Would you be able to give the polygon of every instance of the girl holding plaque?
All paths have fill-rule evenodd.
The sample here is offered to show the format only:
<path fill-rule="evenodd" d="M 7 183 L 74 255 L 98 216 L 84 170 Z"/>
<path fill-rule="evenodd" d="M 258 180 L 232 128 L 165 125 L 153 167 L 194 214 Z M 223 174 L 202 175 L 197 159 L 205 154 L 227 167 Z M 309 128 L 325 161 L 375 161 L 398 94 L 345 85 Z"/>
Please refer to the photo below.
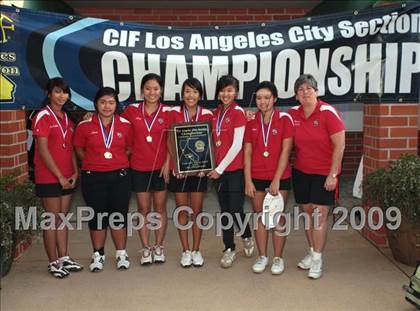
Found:
<path fill-rule="evenodd" d="M 62 108 L 71 97 L 70 88 L 62 78 L 54 78 L 49 80 L 46 87 L 47 99 L 47 105 L 37 113 L 33 120 L 33 134 L 36 140 L 34 161 L 35 169 L 35 189 L 45 211 L 55 214 L 55 227 L 57 228 L 62 222 L 58 214 L 68 214 L 72 195 L 75 189 L 78 173 L 77 161 L 73 149 L 72 140 L 74 125 Z M 48 270 L 54 277 L 63 278 L 69 275 L 69 271 L 80 271 L 83 267 L 78 263 L 70 258 L 68 254 L 68 229 L 65 225 L 63 229 L 43 229 L 44 246 L 49 260 Z"/>
<path fill-rule="evenodd" d="M 290 115 L 274 108 L 277 97 L 277 89 L 272 82 L 264 81 L 258 85 L 255 92 L 258 111 L 254 119 L 248 122 L 246 126 L 244 152 L 245 193 L 251 198 L 254 212 L 261 213 L 266 190 L 273 196 L 280 194 L 286 203 L 291 184 L 291 168 L 289 162 L 289 156 L 291 151 L 293 138 L 293 121 Z M 268 264 L 267 248 L 268 240 L 268 231 L 262 223 L 261 217 L 259 217 L 255 234 L 259 256 L 251 269 L 256 273 L 262 273 Z M 282 258 L 282 254 L 286 238 L 283 234 L 273 229 L 272 236 L 274 255 L 271 268 L 272 274 L 281 274 L 284 269 L 284 262 Z"/>
<path fill-rule="evenodd" d="M 191 250 L 188 240 L 188 229 L 178 229 L 178 231 L 183 249 L 180 263 L 182 267 L 188 267 L 192 265 L 199 267 L 204 264 L 204 260 L 199 249 L 202 231 L 196 222 L 196 217 L 202 210 L 204 194 L 207 190 L 207 178 L 203 172 L 190 176 L 186 176 L 174 173 L 174 167 L 175 159 L 172 160 L 171 166 L 172 173 L 170 177 L 170 182 L 168 188 L 171 192 L 175 192 L 176 207 L 190 207 L 192 211 L 192 218 L 193 224 L 192 228 L 193 238 L 193 244 Z M 205 122 L 211 122 L 213 115 L 210 110 L 202 108 L 198 103 L 203 94 L 202 86 L 199 80 L 195 78 L 185 80 L 182 86 L 182 90 L 183 104 L 179 107 L 172 107 L 170 114 L 170 124 Z M 181 211 L 178 215 L 178 223 L 181 225 L 186 225 L 188 221 L 188 215 L 187 211 Z M 171 145 L 171 139 L 167 140 Z"/>
<path fill-rule="evenodd" d="M 94 215 L 93 219 L 89 221 L 90 234 L 93 247 L 93 253 L 91 263 L 89 267 L 92 272 L 103 270 L 105 259 L 104 247 L 107 234 L 107 228 L 110 227 L 111 234 L 116 250 L 116 265 L 118 270 L 128 269 L 130 264 L 126 249 L 127 227 L 127 217 L 130 194 L 131 180 L 129 168 L 129 155 L 132 142 L 132 127 L 129 121 L 119 116 L 116 112 L 119 104 L 118 95 L 115 90 L 109 87 L 104 87 L 98 90 L 94 100 L 94 104 L 96 112 L 90 119 L 80 122 L 75 132 L 74 143 L 77 153 L 82 162 L 82 194 L 87 205 L 93 209 Z"/>
<path fill-rule="evenodd" d="M 217 191 L 219 204 L 221 208 L 221 212 L 230 214 L 237 226 L 239 227 L 237 216 L 241 218 L 242 222 L 245 226 L 242 237 L 244 246 L 244 252 L 247 257 L 251 257 L 254 249 L 254 244 L 251 231 L 248 223 L 245 223 L 245 215 L 243 210 L 243 206 L 245 197 L 244 190 L 243 159 L 243 152 L 242 148 L 246 122 L 245 112 L 235 101 L 239 88 L 239 81 L 231 75 L 221 76 L 216 85 L 216 93 L 220 101 L 219 105 L 213 113 L 212 128 L 216 130 L 213 131 L 213 140 L 215 144 L 215 155 L 217 167 L 208 174 L 209 178 L 217 180 Z M 233 225 L 228 226 L 229 220 L 225 215 L 221 220 L 223 227 L 223 240 L 225 247 L 220 263 L 223 268 L 228 268 L 232 266 L 236 256 L 234 238 L 234 230 Z"/>
<path fill-rule="evenodd" d="M 132 123 L 134 132 L 134 140 L 132 154 L 130 164 L 132 171 L 132 189 L 136 194 L 138 210 L 144 218 L 144 225 L 140 228 L 139 233 L 143 248 L 140 261 L 141 264 L 161 263 L 165 262 L 165 255 L 163 245 L 167 224 L 166 200 L 167 196 L 166 185 L 169 181 L 169 163 L 170 157 L 167 149 L 168 113 L 171 109 L 160 102 L 163 91 L 163 83 L 161 77 L 153 72 L 144 76 L 141 82 L 141 90 L 145 101 L 129 105 L 121 115 Z M 148 215 L 152 212 L 152 199 L 154 209 L 159 215 L 160 226 L 156 230 L 154 246 L 149 244 L 150 227 Z"/>

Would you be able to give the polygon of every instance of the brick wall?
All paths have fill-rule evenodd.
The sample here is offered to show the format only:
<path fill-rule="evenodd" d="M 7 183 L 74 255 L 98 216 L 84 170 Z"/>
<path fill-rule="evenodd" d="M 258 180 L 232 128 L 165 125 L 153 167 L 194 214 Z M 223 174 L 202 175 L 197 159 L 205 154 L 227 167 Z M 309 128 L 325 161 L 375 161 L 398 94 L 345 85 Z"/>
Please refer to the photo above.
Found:
<path fill-rule="evenodd" d="M 165 9 L 159 8 L 111 8 L 75 7 L 75 11 L 81 15 L 107 19 L 133 22 L 175 26 L 198 26 L 221 25 L 244 24 L 275 20 L 287 20 L 303 16 L 309 10 L 306 8 L 234 8 L 213 8 L 209 9 L 197 8 L 169 8 Z"/>
<path fill-rule="evenodd" d="M 419 103 L 413 103 L 411 104 L 368 104 L 364 105 L 364 118 L 363 122 L 364 130 L 363 146 L 364 162 L 364 175 L 368 174 L 380 168 L 385 168 L 389 166 L 390 162 L 398 158 L 403 154 L 418 154 L 419 128 L 418 129 Z M 362 229 L 362 234 L 379 247 L 383 247 L 387 246 L 387 237 L 384 225 L 378 230 L 373 230 L 367 225 Z M 364 206 L 367 215 L 371 206 Z M 375 223 L 378 220 L 374 219 Z M 366 224 L 368 223 L 366 218 Z"/>
<path fill-rule="evenodd" d="M 19 180 L 23 180 L 27 178 L 28 173 L 26 141 L 27 139 L 25 115 L 25 111 L 20 110 L 16 111 L 0 111 L 0 176 L 2 176 L 13 173 L 17 174 Z"/>
<path fill-rule="evenodd" d="M 403 153 L 418 154 L 418 122 L 419 104 L 388 104 L 378 105 L 364 105 L 364 137 L 363 141 L 364 155 L 364 173 L 367 174 L 379 168 L 387 167 L 390 161 L 397 159 Z"/>
<path fill-rule="evenodd" d="M 346 146 L 343 159 L 342 170 L 342 174 L 352 176 L 356 175 L 357 170 L 360 162 L 363 151 L 363 132 L 346 132 Z"/>

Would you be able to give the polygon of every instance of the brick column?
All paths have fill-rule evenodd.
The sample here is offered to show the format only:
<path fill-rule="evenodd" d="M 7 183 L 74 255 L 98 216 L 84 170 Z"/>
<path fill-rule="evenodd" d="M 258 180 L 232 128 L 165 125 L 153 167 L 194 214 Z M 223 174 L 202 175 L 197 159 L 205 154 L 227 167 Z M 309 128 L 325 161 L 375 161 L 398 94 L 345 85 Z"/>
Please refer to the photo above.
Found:
<path fill-rule="evenodd" d="M 392 161 L 397 159 L 403 154 L 412 154 L 416 155 L 418 151 L 418 129 L 419 103 L 411 104 L 365 104 L 363 125 L 364 129 L 363 145 L 364 165 L 364 176 L 380 168 L 387 168 Z M 386 232 L 384 226 L 379 230 L 374 231 L 367 227 L 367 218 L 366 225 L 362 230 L 362 234 L 378 246 L 387 246 Z M 365 205 L 366 216 L 370 207 Z"/>
<path fill-rule="evenodd" d="M 27 147 L 26 142 L 27 138 L 26 127 L 26 116 L 25 111 L 21 110 L 16 111 L 8 110 L 0 110 L 0 176 L 16 173 L 19 181 L 27 180 L 28 172 Z"/>

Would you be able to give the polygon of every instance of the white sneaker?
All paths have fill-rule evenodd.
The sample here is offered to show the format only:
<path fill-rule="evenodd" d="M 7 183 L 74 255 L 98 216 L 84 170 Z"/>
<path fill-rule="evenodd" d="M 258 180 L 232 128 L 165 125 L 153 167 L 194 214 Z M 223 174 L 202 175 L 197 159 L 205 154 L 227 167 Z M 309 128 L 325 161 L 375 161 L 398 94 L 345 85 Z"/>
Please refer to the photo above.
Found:
<path fill-rule="evenodd" d="M 143 265 L 148 264 L 152 264 L 153 262 L 152 253 L 152 249 L 147 247 L 145 247 L 141 252 L 140 264 Z"/>
<path fill-rule="evenodd" d="M 62 264 L 59 260 L 57 260 L 48 264 L 48 272 L 54 276 L 54 277 L 59 278 L 61 279 L 66 277 L 70 274 L 69 271 L 64 268 Z"/>
<path fill-rule="evenodd" d="M 284 261 L 282 258 L 278 257 L 274 257 L 272 263 L 271 269 L 271 273 L 274 275 L 278 275 L 282 273 L 284 270 Z"/>
<path fill-rule="evenodd" d="M 245 238 L 243 239 L 244 249 L 245 254 L 247 257 L 251 257 L 253 255 L 254 249 L 254 242 L 252 237 L 248 237 L 250 238 Z"/>
<path fill-rule="evenodd" d="M 200 251 L 193 251 L 192 254 L 192 262 L 193 266 L 198 267 L 199 267 L 203 266 L 204 262 L 204 260 L 202 256 Z"/>
<path fill-rule="evenodd" d="M 129 268 L 130 264 L 128 255 L 126 251 L 124 250 L 117 250 L 116 253 L 117 265 L 117 269 L 120 270 L 125 270 Z"/>
<path fill-rule="evenodd" d="M 230 268 L 233 264 L 234 261 L 236 257 L 236 253 L 229 248 L 230 249 L 225 250 L 220 262 L 222 268 Z"/>
<path fill-rule="evenodd" d="M 190 250 L 188 250 L 184 252 L 183 251 L 180 263 L 182 267 L 186 268 L 191 266 L 193 262 L 192 261 L 192 254 Z"/>
<path fill-rule="evenodd" d="M 101 271 L 103 268 L 105 260 L 105 255 L 100 255 L 99 252 L 94 252 L 92 256 L 91 262 L 89 268 L 91 272 Z"/>
<path fill-rule="evenodd" d="M 256 261 L 252 267 L 253 272 L 256 273 L 262 273 L 265 269 L 268 263 L 268 258 L 265 256 L 259 256 Z"/>
<path fill-rule="evenodd" d="M 59 259 L 64 269 L 65 268 L 67 271 L 72 272 L 78 272 L 82 270 L 83 268 L 83 266 L 79 263 L 74 260 L 68 256 L 65 256 Z"/>
<path fill-rule="evenodd" d="M 313 259 L 309 270 L 308 277 L 314 279 L 319 279 L 322 275 L 322 266 L 323 264 L 322 259 Z"/>
<path fill-rule="evenodd" d="M 164 263 L 166 259 L 164 252 L 164 247 L 159 245 L 156 245 L 153 249 L 153 262 L 158 263 Z"/>
<path fill-rule="evenodd" d="M 312 261 L 312 255 L 313 251 L 311 249 L 310 252 L 298 263 L 298 267 L 304 270 L 306 270 L 310 269 Z"/>

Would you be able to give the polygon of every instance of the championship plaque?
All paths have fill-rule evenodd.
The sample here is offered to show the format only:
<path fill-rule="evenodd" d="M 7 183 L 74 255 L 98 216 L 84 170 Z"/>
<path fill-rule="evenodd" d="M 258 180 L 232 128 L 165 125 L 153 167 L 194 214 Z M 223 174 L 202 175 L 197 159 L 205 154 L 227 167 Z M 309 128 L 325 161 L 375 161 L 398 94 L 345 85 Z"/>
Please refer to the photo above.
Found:
<path fill-rule="evenodd" d="M 172 135 L 173 155 L 176 159 L 175 168 L 177 174 L 191 174 L 211 171 L 214 167 L 213 150 L 212 146 L 211 127 L 209 122 L 199 122 L 197 123 L 184 123 L 174 124 L 172 127 Z"/>

